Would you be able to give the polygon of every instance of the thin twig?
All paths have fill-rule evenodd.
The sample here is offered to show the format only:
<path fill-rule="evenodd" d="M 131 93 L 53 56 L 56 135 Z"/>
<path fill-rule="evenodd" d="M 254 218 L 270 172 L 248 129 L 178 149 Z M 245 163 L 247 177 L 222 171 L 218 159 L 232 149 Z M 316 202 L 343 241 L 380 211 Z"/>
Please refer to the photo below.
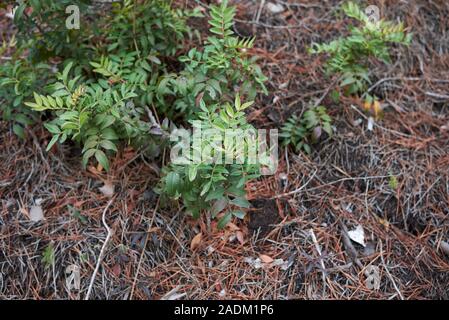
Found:
<path fill-rule="evenodd" d="M 317 170 L 315 170 L 315 171 L 312 175 L 310 179 L 303 185 L 299 188 L 293 191 L 286 193 L 281 194 L 273 197 L 270 199 L 276 199 L 287 196 L 297 193 L 301 191 L 312 181 L 315 176 L 317 172 Z"/>
<path fill-rule="evenodd" d="M 261 26 L 266 28 L 277 29 L 298 29 L 303 28 L 306 26 L 302 24 L 296 25 L 280 25 L 282 26 L 275 25 L 271 25 L 260 22 L 250 21 L 238 19 L 233 19 L 238 22 L 243 23 Z"/>
<path fill-rule="evenodd" d="M 97 274 L 104 255 L 108 243 L 113 234 L 112 230 L 107 224 L 105 219 L 105 215 L 108 209 L 112 203 L 114 199 L 111 199 L 108 203 L 103 212 L 102 216 L 102 220 L 103 224 L 107 231 L 107 236 L 104 242 L 98 258 L 97 264 L 95 269 L 92 275 L 88 291 L 85 297 L 85 300 L 89 300 L 89 299 L 95 279 L 96 275 Z"/>
<path fill-rule="evenodd" d="M 145 240 L 140 257 L 136 272 L 131 290 L 130 296 L 129 298 L 131 301 L 134 293 L 135 287 L 140 270 L 141 265 L 143 260 L 143 257 L 148 240 L 151 227 L 152 227 L 158 206 L 159 205 L 160 197 L 159 197 L 156 203 L 151 220 L 148 226 Z"/>
<path fill-rule="evenodd" d="M 318 189 L 332 185 L 340 182 L 349 181 L 363 180 L 374 179 L 382 179 L 389 178 L 392 176 L 388 175 L 390 176 L 376 176 L 360 177 L 356 177 L 344 178 L 337 180 L 331 182 L 324 185 L 322 185 L 312 188 L 306 190 L 310 191 Z M 274 198 L 280 198 L 292 195 L 301 192 L 308 184 L 313 178 L 314 177 L 316 172 L 314 174 L 308 182 L 299 188 L 295 190 L 273 197 Z M 399 173 L 398 176 L 400 175 Z"/>
<path fill-rule="evenodd" d="M 322 256 L 321 249 L 319 245 L 313 229 L 310 229 L 310 234 L 311 236 L 316 249 L 319 255 L 319 258 L 322 270 L 323 288 L 323 295 L 322 297 L 324 298 L 327 285 L 326 280 L 327 276 L 326 275 L 326 270 Z"/>
<path fill-rule="evenodd" d="M 255 22 L 258 23 L 260 19 L 261 13 L 265 4 L 265 1 L 267 0 L 261 0 L 261 2 L 259 6 L 259 8 L 257 12 L 257 16 L 256 17 Z"/>
<path fill-rule="evenodd" d="M 367 93 L 369 93 L 381 84 L 385 82 L 402 80 L 403 81 L 425 81 L 436 82 L 445 83 L 449 82 L 449 80 L 445 79 L 435 79 L 429 78 L 429 79 L 417 77 L 390 77 L 386 78 L 383 78 L 378 81 L 367 90 Z"/>
<path fill-rule="evenodd" d="M 314 108 L 318 107 L 329 93 L 332 88 L 334 87 L 337 82 L 339 82 L 342 77 L 339 77 L 335 78 L 325 91 L 321 97 L 314 103 L 313 108 Z"/>
<path fill-rule="evenodd" d="M 396 283 L 393 278 L 386 265 L 385 261 L 383 257 L 382 242 L 380 239 L 380 255 L 382 263 L 386 271 L 386 272 L 390 279 L 392 283 L 394 288 L 400 297 L 402 301 L 404 298 L 402 294 L 396 284 Z"/>

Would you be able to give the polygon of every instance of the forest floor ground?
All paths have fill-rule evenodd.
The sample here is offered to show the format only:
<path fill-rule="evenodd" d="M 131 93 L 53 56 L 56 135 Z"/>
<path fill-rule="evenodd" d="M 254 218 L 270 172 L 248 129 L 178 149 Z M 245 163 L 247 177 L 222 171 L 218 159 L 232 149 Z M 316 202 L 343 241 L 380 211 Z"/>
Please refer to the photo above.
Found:
<path fill-rule="evenodd" d="M 388 67 L 373 60 L 371 92 L 380 97 L 384 107 L 384 119 L 375 122 L 373 130 L 367 129 L 367 118 L 357 98 L 342 98 L 337 104 L 328 96 L 335 79 L 324 74 L 323 57 L 307 54 L 311 42 L 324 42 L 346 33 L 346 27 L 351 21 L 336 12 L 340 1 L 282 1 L 284 12 L 273 13 L 256 1 L 232 1 L 238 6 L 235 31 L 243 37 L 257 35 L 254 51 L 269 80 L 269 96 L 259 96 L 255 107 L 249 113 L 249 119 L 257 128 L 279 128 L 292 113 L 300 114 L 309 106 L 319 101 L 329 109 L 336 130 L 334 135 L 314 146 L 311 155 L 281 149 L 279 169 L 275 175 L 264 177 L 247 185 L 249 197 L 254 206 L 244 221 L 236 221 L 224 230 L 217 230 L 204 215 L 198 222 L 185 215 L 180 204 L 163 202 L 153 190 L 158 181 L 161 163 L 151 162 L 130 148 L 122 149 L 115 158 L 108 174 L 93 167 L 82 169 L 79 149 L 73 146 L 61 146 L 49 153 L 44 152 L 50 136 L 40 125 L 28 131 L 29 140 L 22 141 L 15 137 L 6 123 L 0 123 L 0 299 L 76 299 L 85 297 L 108 232 L 103 220 L 113 233 L 93 283 L 90 298 L 103 299 L 449 299 L 449 19 L 449 2 L 443 0 L 373 1 L 386 19 L 403 21 L 415 36 L 410 48 L 394 48 L 393 64 Z M 66 279 L 68 266 L 80 267 L 80 289 L 67 290 Z M 364 229 L 365 247 L 349 239 L 348 233 L 359 225 Z M 37 222 L 29 221 L 32 206 L 43 208 L 44 220 Z M 55 265 L 49 267 L 44 262 L 49 247 L 53 248 Z M 379 289 L 370 289 L 369 283 L 378 271 Z M 9 20 L 0 12 L 0 25 L 6 28 Z M 176 1 L 181 5 L 196 6 L 196 1 Z M 205 28 L 205 20 L 191 23 Z"/>

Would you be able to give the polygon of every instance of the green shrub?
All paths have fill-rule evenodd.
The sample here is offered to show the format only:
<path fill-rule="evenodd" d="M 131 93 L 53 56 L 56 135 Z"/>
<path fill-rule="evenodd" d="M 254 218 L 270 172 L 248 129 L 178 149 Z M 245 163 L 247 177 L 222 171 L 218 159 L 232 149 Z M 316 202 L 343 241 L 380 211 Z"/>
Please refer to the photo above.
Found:
<path fill-rule="evenodd" d="M 20 58 L 24 54 L 25 48 L 20 50 L 16 50 L 10 58 L 0 65 L 0 113 L 3 120 L 11 123 L 14 133 L 23 139 L 25 137 L 24 128 L 28 125 L 33 124 L 38 118 L 35 112 L 25 106 L 24 102 L 28 100 L 33 96 L 33 92 L 41 89 L 52 72 L 50 66 L 44 63 L 39 63 L 35 64 L 25 59 Z M 4 44 L 2 51 L 6 51 L 7 47 L 16 45 L 12 42 L 9 44 Z"/>
<path fill-rule="evenodd" d="M 311 146 L 309 145 L 316 143 L 322 135 L 323 131 L 332 137 L 333 130 L 331 124 L 331 119 L 327 112 L 325 107 L 320 106 L 318 107 L 309 109 L 299 118 L 295 115 L 289 118 L 282 127 L 280 137 L 282 138 L 284 146 L 292 145 L 296 152 L 303 150 L 307 153 L 311 153 Z"/>
<path fill-rule="evenodd" d="M 232 32 L 235 9 L 225 0 L 218 6 L 210 6 L 210 35 L 201 47 L 185 50 L 185 55 L 176 57 L 183 48 L 184 37 L 192 33 L 187 24 L 188 18 L 201 16 L 199 10 L 172 9 L 171 1 L 157 0 L 132 1 L 126 0 L 110 4 L 101 4 L 88 0 L 28 0 L 18 5 L 14 18 L 18 40 L 12 60 L 0 67 L 0 91 L 3 101 L 0 110 L 5 119 L 15 121 L 14 131 L 23 136 L 23 127 L 44 115 L 44 127 L 53 135 L 47 147 L 48 151 L 57 143 L 72 141 L 81 147 L 84 166 L 94 158 L 106 170 L 110 169 L 109 157 L 118 151 L 120 141 L 153 151 L 155 155 L 167 143 L 170 130 L 177 128 L 166 119 L 161 124 L 156 120 L 165 116 L 204 129 L 217 129 L 221 134 L 227 130 L 255 130 L 247 121 L 244 110 L 253 103 L 242 103 L 240 97 L 252 102 L 259 91 L 268 92 L 264 84 L 267 79 L 248 51 L 253 46 L 254 38 L 240 39 Z M 263 166 L 269 164 L 267 157 L 256 163 L 249 162 L 246 156 L 251 148 L 261 143 L 248 136 L 242 146 L 224 145 L 227 152 L 246 160 L 236 163 L 210 164 L 207 160 L 186 164 L 172 163 L 165 167 L 159 190 L 169 196 L 182 199 L 188 211 L 196 218 L 205 210 L 212 212 L 212 216 L 222 215 L 219 226 L 224 227 L 233 216 L 243 218 L 241 209 L 249 206 L 244 189 L 246 182 L 259 176 Z M 81 28 L 69 31 L 66 27 L 66 8 L 70 5 L 76 5 L 80 8 Z M 198 147 L 201 152 L 212 146 L 213 141 L 207 139 Z M 108 14 L 106 8 L 112 9 L 112 15 Z"/>
<path fill-rule="evenodd" d="M 255 38 L 240 39 L 234 35 L 232 29 L 235 12 L 235 7 L 228 5 L 228 0 L 223 0 L 220 6 L 211 5 L 210 10 L 211 17 L 209 22 L 213 36 L 209 36 L 204 44 L 204 49 L 192 48 L 186 55 L 179 58 L 185 69 L 178 74 L 170 74 L 160 81 L 158 87 L 158 97 L 163 108 L 162 112 L 174 119 L 178 114 L 190 120 L 194 113 L 199 110 L 198 101 L 203 100 L 208 104 L 219 102 L 233 102 L 236 87 L 241 96 L 246 96 L 248 100 L 253 100 L 260 89 L 267 95 L 267 90 L 264 83 L 267 79 L 263 74 L 260 68 L 256 63 L 257 57 L 250 57 L 248 51 L 253 45 Z M 167 104 L 165 100 L 167 96 L 174 97 L 174 108 L 167 109 Z"/>
<path fill-rule="evenodd" d="M 252 102 L 259 90 L 268 93 L 264 83 L 267 79 L 256 62 L 256 57 L 250 58 L 247 51 L 253 46 L 254 39 L 240 39 L 233 35 L 232 27 L 236 8 L 228 5 L 228 0 L 223 0 L 220 6 L 211 6 L 210 32 L 215 35 L 208 37 L 203 50 L 194 48 L 179 59 L 186 67 L 178 74 L 169 74 L 159 82 L 157 94 L 161 106 L 168 107 L 165 99 L 174 97 L 174 109 L 164 109 L 160 111 L 175 119 L 177 113 L 188 120 L 193 127 L 201 127 L 201 130 L 215 129 L 219 131 L 219 139 L 228 130 L 239 132 L 254 129 L 246 120 L 244 110 L 250 106 L 253 102 L 241 103 L 240 96 Z M 232 149 L 232 143 L 225 141 L 223 150 L 227 155 L 231 154 L 242 160 L 231 164 L 211 163 L 207 161 L 191 162 L 187 164 L 171 164 L 164 169 L 159 191 L 175 199 L 181 198 L 186 208 L 194 218 L 198 218 L 203 211 L 208 211 L 214 219 L 220 213 L 224 212 L 218 224 L 221 229 L 234 217 L 243 218 L 244 214 L 241 208 L 247 208 L 250 203 L 246 200 L 244 186 L 249 180 L 259 177 L 262 164 L 270 166 L 269 158 L 263 158 L 258 162 L 249 161 L 248 153 L 250 146 L 255 147 L 257 143 L 245 136 L 243 145 L 237 149 Z M 223 147 L 214 145 L 216 137 L 206 137 L 196 151 L 202 154 L 206 149 L 218 150 Z"/>
<path fill-rule="evenodd" d="M 66 58 L 63 64 L 66 68 L 50 79 L 44 89 L 36 91 L 33 101 L 26 103 L 34 111 L 52 113 L 52 119 L 44 124 L 53 137 L 46 149 L 50 148 L 57 142 L 63 143 L 71 139 L 83 147 L 83 163 L 87 165 L 88 159 L 95 158 L 105 169 L 109 169 L 108 154 L 116 152 L 119 141 L 123 141 L 144 147 L 156 154 L 162 142 L 160 126 L 153 121 L 149 107 L 156 102 L 152 100 L 156 95 L 160 78 L 168 71 L 162 60 L 166 56 L 171 57 L 179 47 L 185 33 L 189 30 L 185 22 L 188 17 L 198 15 L 198 11 L 186 12 L 171 9 L 166 1 L 144 1 L 135 6 L 133 1 L 112 4 L 115 16 L 103 16 L 94 24 L 81 27 L 88 32 L 83 34 L 89 59 L 79 59 L 75 56 Z M 95 33 L 98 39 L 89 39 L 90 35 Z M 64 24 L 65 20 L 59 20 L 60 24 Z M 94 40 L 100 40 L 96 45 Z"/>
<path fill-rule="evenodd" d="M 336 73 L 341 75 L 340 87 L 346 88 L 346 94 L 364 93 L 367 88 L 367 84 L 371 83 L 369 76 L 369 58 L 373 57 L 379 59 L 388 65 L 391 61 L 389 50 L 391 44 L 398 44 L 407 45 L 411 42 L 412 34 L 407 34 L 402 23 L 394 24 L 393 22 L 381 20 L 377 22 L 372 22 L 356 3 L 349 2 L 343 5 L 343 10 L 348 16 L 357 20 L 362 23 L 362 27 L 349 27 L 350 35 L 345 37 L 341 37 L 327 44 L 314 44 L 310 51 L 312 53 L 326 53 L 329 57 L 326 63 L 328 73 Z"/>
<path fill-rule="evenodd" d="M 137 3 L 133 0 L 125 0 L 125 1 L 113 4 L 113 12 L 114 17 L 110 23 L 111 27 L 108 33 L 107 40 L 108 44 L 107 48 L 108 52 L 137 51 L 141 57 L 146 57 L 150 54 L 152 57 L 163 56 L 172 56 L 176 55 L 177 51 L 182 48 L 182 41 L 186 33 L 190 32 L 186 22 L 189 17 L 200 17 L 202 16 L 198 10 L 186 11 L 171 8 L 171 6 L 166 0 L 148 0 Z M 160 63 L 157 58 L 152 58 L 155 62 Z"/>
<path fill-rule="evenodd" d="M 97 27 L 98 15 L 101 13 L 94 10 L 93 1 L 87 0 L 28 0 L 20 2 L 15 11 L 14 20 L 14 24 L 18 31 L 18 46 L 29 45 L 30 49 L 28 59 L 34 62 L 46 61 L 52 57 L 70 58 L 80 60 L 86 59 L 91 50 L 91 45 L 90 41 L 93 37 L 94 31 Z M 80 29 L 68 29 L 66 26 L 66 19 L 70 15 L 66 13 L 66 8 L 71 5 L 76 5 L 80 11 Z M 30 12 L 25 9 L 32 9 Z"/>
<path fill-rule="evenodd" d="M 58 140 L 61 144 L 69 138 L 83 144 L 83 163 L 87 164 L 88 159 L 93 156 L 107 171 L 110 166 L 104 151 L 117 151 L 116 143 L 117 139 L 131 139 L 149 132 L 150 128 L 144 123 L 139 122 L 138 109 L 129 107 L 126 103 L 131 101 L 136 96 L 131 86 L 124 83 L 118 83 L 114 85 L 84 82 L 80 75 L 69 79 L 69 73 L 73 63 L 69 63 L 61 74 L 58 74 L 58 81 L 50 86 L 52 91 L 51 95 L 34 94 L 35 102 L 26 102 L 27 105 L 36 111 L 52 110 L 56 119 L 45 123 L 45 127 L 54 135 L 47 147 L 48 151 Z"/>
<path fill-rule="evenodd" d="M 165 168 L 160 191 L 175 199 L 181 198 L 188 212 L 196 219 L 200 216 L 201 211 L 208 211 L 214 219 L 222 211 L 225 211 L 217 226 L 222 229 L 233 217 L 244 218 L 244 213 L 240 208 L 248 208 L 250 204 L 245 197 L 246 193 L 244 188 L 247 181 L 254 179 L 260 176 L 262 165 L 269 165 L 268 160 L 262 158 L 260 162 L 252 161 L 249 155 L 250 147 L 257 147 L 257 137 L 242 133 L 254 131 L 253 127 L 246 122 L 244 110 L 253 104 L 251 102 L 242 104 L 237 94 L 234 104 L 216 105 L 207 106 L 202 99 L 200 105 L 201 110 L 198 114 L 198 120 L 191 120 L 192 125 L 197 128 L 201 128 L 202 132 L 213 129 L 212 134 L 204 136 L 199 140 L 199 144 L 196 149 L 193 141 L 193 151 L 186 156 L 186 164 L 172 164 Z M 235 142 L 238 134 L 242 140 L 242 145 Z M 236 135 L 231 135 L 226 138 L 224 132 L 232 132 Z M 223 156 L 231 158 L 235 161 L 225 161 Z M 198 152 L 198 161 L 195 161 L 195 152 Z M 212 161 L 218 158 L 222 161 Z"/>

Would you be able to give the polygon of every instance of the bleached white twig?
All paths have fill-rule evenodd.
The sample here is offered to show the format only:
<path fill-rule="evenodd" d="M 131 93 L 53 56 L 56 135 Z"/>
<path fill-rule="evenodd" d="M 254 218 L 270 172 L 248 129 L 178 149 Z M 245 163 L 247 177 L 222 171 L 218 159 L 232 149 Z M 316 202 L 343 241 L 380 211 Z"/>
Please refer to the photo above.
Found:
<path fill-rule="evenodd" d="M 396 284 L 396 283 L 393 278 L 386 265 L 385 261 L 383 257 L 382 242 L 381 240 L 380 243 L 380 255 L 382 263 L 390 280 L 392 283 L 394 288 L 400 297 L 402 301 L 404 298 L 402 294 Z"/>
<path fill-rule="evenodd" d="M 299 192 L 305 188 L 311 181 L 315 176 L 317 172 L 317 170 L 315 170 L 315 171 L 312 175 L 310 179 L 303 185 L 299 188 L 293 191 L 286 193 L 285 193 L 272 197 L 272 199 L 275 199 L 291 195 Z"/>
<path fill-rule="evenodd" d="M 85 297 L 85 300 L 89 300 L 93 285 L 101 263 L 103 259 L 107 245 L 113 233 L 111 228 L 107 225 L 105 218 L 105 215 L 108 209 L 112 203 L 114 199 L 111 199 L 108 203 L 103 212 L 102 217 L 102 222 L 108 233 L 106 238 L 104 242 L 97 262 L 96 267 L 92 275 L 89 286 L 88 291 Z"/>
<path fill-rule="evenodd" d="M 321 249 L 319 245 L 313 229 L 309 229 L 311 230 L 309 231 L 316 249 L 319 255 L 320 264 L 322 269 L 323 287 L 323 297 L 321 298 L 324 298 L 325 292 L 327 286 L 326 279 L 326 270 L 322 256 Z"/>
<path fill-rule="evenodd" d="M 267 0 L 262 0 L 259 6 L 259 8 L 257 12 L 257 15 L 255 21 L 256 22 L 258 23 L 260 19 L 261 13 L 263 9 L 264 5 L 265 7 L 265 1 Z"/>
<path fill-rule="evenodd" d="M 386 176 L 378 176 L 356 177 L 352 177 L 344 178 L 329 182 L 329 183 L 315 187 L 306 190 L 309 191 L 319 189 L 342 182 L 347 181 L 367 180 L 380 179 L 390 178 L 392 176 L 390 175 Z M 311 180 L 315 177 L 316 171 L 315 171 L 311 178 L 303 185 L 299 188 L 292 191 L 275 196 L 271 199 L 275 199 L 284 197 L 299 193 L 304 190 Z M 398 174 L 397 176 L 401 175 L 402 174 Z"/>

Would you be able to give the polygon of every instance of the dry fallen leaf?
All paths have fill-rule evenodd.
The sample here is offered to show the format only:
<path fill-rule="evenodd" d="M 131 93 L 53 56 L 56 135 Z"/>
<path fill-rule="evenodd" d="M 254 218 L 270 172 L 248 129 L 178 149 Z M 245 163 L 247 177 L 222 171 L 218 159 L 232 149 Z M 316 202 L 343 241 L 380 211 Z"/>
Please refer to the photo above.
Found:
<path fill-rule="evenodd" d="M 348 237 L 349 235 L 350 239 L 364 247 L 366 246 L 365 239 L 364 230 L 362 226 L 360 225 L 358 225 L 355 229 L 348 232 Z"/>
<path fill-rule="evenodd" d="M 262 254 L 260 255 L 259 256 L 260 260 L 265 263 L 272 263 L 274 261 L 272 257 L 271 259 L 271 257 L 267 255 Z"/>
<path fill-rule="evenodd" d="M 282 5 L 269 2 L 269 3 L 266 4 L 267 9 L 271 12 L 271 13 L 276 14 L 280 13 L 284 11 L 284 7 Z"/>
<path fill-rule="evenodd" d="M 388 220 L 380 218 L 378 218 L 379 223 L 383 225 L 387 230 L 389 230 L 390 224 Z"/>
<path fill-rule="evenodd" d="M 256 259 L 255 259 L 251 257 L 246 257 L 242 260 L 247 263 L 256 269 L 278 267 L 282 270 L 286 270 L 291 267 L 292 263 L 293 265 L 293 260 L 291 261 L 285 261 L 282 259 L 276 259 L 274 260 L 270 257 L 266 255 L 260 255 L 260 257 Z"/>
<path fill-rule="evenodd" d="M 449 256 L 449 243 L 445 242 L 446 241 L 441 241 L 440 246 L 441 251 L 445 253 L 445 254 Z"/>
<path fill-rule="evenodd" d="M 371 103 L 369 101 L 365 101 L 363 104 L 363 110 L 366 112 L 370 112 L 371 108 Z"/>
<path fill-rule="evenodd" d="M 376 119 L 378 119 L 382 117 L 383 109 L 382 105 L 377 100 L 373 103 L 372 107 L 372 111 Z"/>
<path fill-rule="evenodd" d="M 242 231 L 237 231 L 236 234 L 236 236 L 238 240 L 240 243 L 241 244 L 243 245 L 245 241 L 244 240 L 244 236 Z"/>
<path fill-rule="evenodd" d="M 231 231 L 237 231 L 241 229 L 238 226 L 231 222 L 229 222 L 226 227 Z"/>
<path fill-rule="evenodd" d="M 202 233 L 199 233 L 192 239 L 190 247 L 193 252 L 200 244 L 202 239 Z"/>
<path fill-rule="evenodd" d="M 120 275 L 121 271 L 120 263 L 119 265 L 118 263 L 116 264 L 112 267 L 112 272 L 117 278 Z"/>
<path fill-rule="evenodd" d="M 99 171 L 95 168 L 97 167 L 92 166 L 88 166 L 87 170 L 92 173 L 96 175 L 97 175 L 101 172 L 97 172 Z"/>
<path fill-rule="evenodd" d="M 31 221 L 36 222 L 40 221 L 44 219 L 44 214 L 41 206 L 32 206 L 30 209 L 29 213 L 30 219 Z"/>
<path fill-rule="evenodd" d="M 275 259 L 273 263 L 272 262 L 272 266 L 278 266 L 282 269 L 280 270 L 287 270 L 293 263 L 294 262 L 285 261 L 282 259 Z"/>
<path fill-rule="evenodd" d="M 112 197 L 114 194 L 114 186 L 109 182 L 105 182 L 104 186 L 100 187 L 99 189 L 104 195 L 108 197 Z"/>
<path fill-rule="evenodd" d="M 376 100 L 372 102 L 368 101 L 365 101 L 363 104 L 363 110 L 368 113 L 372 116 L 377 120 L 381 119 L 383 116 L 383 110 L 384 106 L 377 100 Z"/>
<path fill-rule="evenodd" d="M 5 16 L 13 20 L 14 20 L 15 13 L 18 7 L 17 6 L 13 7 L 9 7 L 8 5 L 7 9 L 9 9 L 6 12 Z"/>
<path fill-rule="evenodd" d="M 176 287 L 167 293 L 162 297 L 161 296 L 160 300 L 177 300 L 187 295 L 187 293 L 178 293 L 178 292 L 182 287 L 180 286 L 178 286 Z"/>
<path fill-rule="evenodd" d="M 375 122 L 373 117 L 369 117 L 368 119 L 367 130 L 369 131 L 373 131 L 374 127 L 374 124 Z"/>

